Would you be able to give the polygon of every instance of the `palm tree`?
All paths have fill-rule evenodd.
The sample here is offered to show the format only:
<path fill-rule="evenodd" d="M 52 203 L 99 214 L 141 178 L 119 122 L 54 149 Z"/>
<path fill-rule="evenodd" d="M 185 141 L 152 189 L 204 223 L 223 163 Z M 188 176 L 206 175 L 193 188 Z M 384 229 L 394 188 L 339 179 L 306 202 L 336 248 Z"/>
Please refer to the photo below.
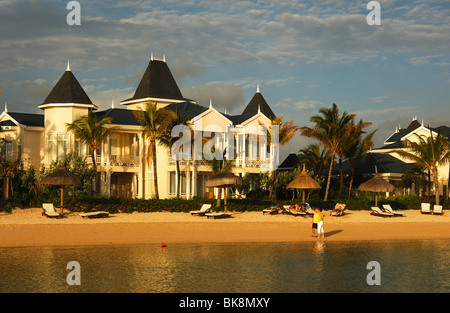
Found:
<path fill-rule="evenodd" d="M 345 148 L 344 154 L 348 159 L 350 167 L 350 181 L 349 185 L 348 198 L 350 198 L 352 189 L 353 182 L 356 166 L 357 161 L 369 151 L 373 147 L 374 143 L 372 139 L 373 136 L 377 130 L 377 129 L 368 134 L 363 138 L 363 134 L 365 134 L 364 128 L 369 126 L 373 123 L 367 122 L 363 122 L 361 119 L 360 122 L 351 126 L 347 144 Z"/>
<path fill-rule="evenodd" d="M 284 145 L 290 141 L 293 137 L 296 132 L 301 129 L 297 126 L 293 125 L 294 120 L 287 122 L 283 123 L 282 117 L 274 117 L 271 122 L 272 125 L 279 127 L 278 132 L 278 141 L 272 140 L 272 135 L 270 131 L 268 133 L 268 143 L 272 143 L 274 146 L 274 150 L 275 152 L 279 151 L 279 147 Z M 272 181 L 269 188 L 269 198 L 272 198 L 276 174 L 276 168 L 272 167 L 271 175 L 272 177 Z"/>
<path fill-rule="evenodd" d="M 331 152 L 331 157 L 327 182 L 324 200 L 327 202 L 330 184 L 332 168 L 336 154 L 341 156 L 343 152 L 344 142 L 348 134 L 351 123 L 354 118 L 355 114 L 348 114 L 345 110 L 340 116 L 338 107 L 334 102 L 331 108 L 321 108 L 319 111 L 320 115 L 311 116 L 310 121 L 316 124 L 311 128 L 306 126 L 301 128 L 301 134 L 304 136 L 317 139 L 323 147 Z M 343 184 L 343 180 L 342 166 L 340 163 L 341 187 Z"/>
<path fill-rule="evenodd" d="M 154 177 L 154 186 L 155 198 L 159 199 L 158 183 L 157 178 L 157 167 L 156 148 L 157 142 L 164 136 L 174 117 L 173 112 L 163 109 L 157 109 L 157 103 L 147 103 L 144 109 L 140 108 L 134 111 L 133 113 L 140 123 L 143 129 L 144 134 L 149 143 L 148 147 L 147 160 L 148 164 L 152 161 Z"/>
<path fill-rule="evenodd" d="M 174 112 L 171 120 L 165 130 L 163 134 L 159 138 L 159 144 L 172 150 L 176 143 L 179 138 L 179 134 L 176 136 L 172 136 L 172 130 L 175 126 L 180 125 L 187 125 L 188 119 L 182 119 L 178 112 Z M 177 180 L 176 187 L 176 198 L 178 199 L 180 195 L 180 161 L 177 157 L 175 160 L 176 164 L 176 170 Z M 190 132 L 191 138 L 193 138 L 192 131 Z M 181 147 L 177 147 L 177 151 Z"/>
<path fill-rule="evenodd" d="M 304 164 L 308 170 L 312 171 L 315 178 L 319 178 L 321 175 L 324 169 L 328 166 L 331 156 L 330 152 L 325 149 L 321 149 L 318 144 L 309 144 L 307 147 L 303 148 L 299 151 L 299 158 L 297 164 Z"/>
<path fill-rule="evenodd" d="M 447 140 L 446 136 L 442 135 L 440 131 L 434 136 L 430 128 L 430 136 L 427 136 L 415 134 L 418 141 L 416 142 L 408 139 L 402 142 L 405 147 L 411 151 L 406 151 L 402 150 L 396 151 L 399 155 L 407 159 L 414 161 L 417 165 L 426 167 L 432 173 L 435 187 L 436 206 L 439 204 L 439 193 L 438 170 L 438 166 L 447 164 L 450 160 L 449 142 Z"/>
<path fill-rule="evenodd" d="M 74 134 L 74 135 L 82 144 L 86 144 L 91 152 L 92 162 L 95 173 L 95 187 L 96 193 L 98 196 L 99 188 L 99 182 L 97 169 L 96 156 L 97 152 L 100 148 L 102 143 L 113 134 L 112 133 L 120 128 L 117 126 L 110 126 L 112 119 L 112 117 L 104 118 L 99 121 L 96 114 L 89 110 L 88 115 L 84 115 L 76 119 L 71 123 L 66 123 L 66 130 Z"/>

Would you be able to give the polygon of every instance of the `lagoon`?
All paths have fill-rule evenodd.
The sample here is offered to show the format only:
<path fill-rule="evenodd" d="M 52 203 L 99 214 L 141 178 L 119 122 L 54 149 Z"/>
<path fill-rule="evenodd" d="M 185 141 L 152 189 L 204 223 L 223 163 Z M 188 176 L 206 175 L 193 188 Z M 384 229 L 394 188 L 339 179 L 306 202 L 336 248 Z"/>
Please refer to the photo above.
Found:
<path fill-rule="evenodd" d="M 428 292 L 450 293 L 450 240 L 378 241 L 329 242 L 325 240 L 299 243 L 248 243 L 226 244 L 173 244 L 163 247 L 156 245 L 87 246 L 67 247 L 32 247 L 0 248 L 0 293 L 7 293 L 214 293 L 283 293 L 324 292 L 333 293 L 398 292 L 405 293 Z M 68 285 L 66 278 L 71 271 L 66 265 L 73 260 L 80 264 L 80 285 Z M 372 272 L 366 267 L 372 260 L 380 264 L 380 285 L 368 285 L 367 278 Z"/>

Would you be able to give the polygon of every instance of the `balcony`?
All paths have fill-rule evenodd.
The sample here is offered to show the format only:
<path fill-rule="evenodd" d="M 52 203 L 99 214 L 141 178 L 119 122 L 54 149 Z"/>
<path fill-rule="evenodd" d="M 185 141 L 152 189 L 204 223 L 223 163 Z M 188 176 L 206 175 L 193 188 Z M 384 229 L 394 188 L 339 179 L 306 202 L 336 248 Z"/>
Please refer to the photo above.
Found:
<path fill-rule="evenodd" d="M 131 167 L 139 167 L 141 166 L 140 157 L 138 156 L 97 156 L 96 158 L 96 162 L 97 166 L 110 166 Z M 92 163 L 92 156 L 87 155 L 89 156 L 86 156 L 86 162 L 91 165 Z"/>

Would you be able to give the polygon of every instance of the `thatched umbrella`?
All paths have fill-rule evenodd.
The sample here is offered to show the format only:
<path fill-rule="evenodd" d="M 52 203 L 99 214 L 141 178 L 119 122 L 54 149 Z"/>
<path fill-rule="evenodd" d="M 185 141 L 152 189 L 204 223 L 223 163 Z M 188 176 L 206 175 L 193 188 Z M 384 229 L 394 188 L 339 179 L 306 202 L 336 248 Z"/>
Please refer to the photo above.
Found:
<path fill-rule="evenodd" d="M 303 189 L 303 203 L 305 203 L 305 189 L 319 189 L 320 185 L 312 178 L 307 174 L 305 168 L 305 164 L 303 164 L 303 168 L 301 173 L 292 181 L 288 184 L 286 188 L 291 189 Z"/>
<path fill-rule="evenodd" d="M 243 182 L 242 178 L 231 173 L 226 171 L 222 171 L 214 175 L 206 181 L 205 186 L 208 187 L 224 188 L 224 206 L 225 210 L 223 211 L 227 212 L 227 208 L 226 199 L 227 197 L 226 192 L 226 188 L 231 187 L 242 186 Z"/>
<path fill-rule="evenodd" d="M 59 168 L 59 169 L 43 178 L 42 180 L 42 184 L 47 185 L 52 185 L 61 186 L 61 215 L 63 212 L 63 196 L 64 186 L 81 186 L 81 180 L 76 176 L 70 172 L 63 166 Z"/>
<path fill-rule="evenodd" d="M 394 190 L 394 186 L 387 181 L 382 178 L 380 174 L 378 174 L 376 165 L 375 167 L 375 176 L 358 187 L 358 190 L 363 191 L 368 191 L 375 192 L 375 206 L 378 206 L 377 197 L 378 199 L 378 193 L 381 192 L 391 192 Z"/>

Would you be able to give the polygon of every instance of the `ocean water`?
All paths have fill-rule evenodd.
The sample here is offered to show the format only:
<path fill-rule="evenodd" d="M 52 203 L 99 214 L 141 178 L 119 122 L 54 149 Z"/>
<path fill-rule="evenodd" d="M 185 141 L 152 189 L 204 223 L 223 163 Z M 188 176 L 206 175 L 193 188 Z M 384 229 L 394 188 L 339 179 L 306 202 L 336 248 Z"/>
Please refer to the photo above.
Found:
<path fill-rule="evenodd" d="M 320 292 L 337 293 L 354 292 L 358 293 L 381 292 L 385 293 L 396 292 L 414 293 L 431 292 L 445 293 L 450 292 L 450 240 L 439 241 L 339 242 L 316 241 L 305 243 L 202 244 L 169 244 L 164 248 L 158 245 L 99 246 L 0 248 L 0 293 L 19 293 L 162 293 L 283 293 Z M 67 276 L 79 279 L 79 285 L 68 285 Z M 71 260 L 78 262 L 80 268 L 66 267 Z M 367 266 L 373 261 L 377 262 L 377 267 Z"/>

